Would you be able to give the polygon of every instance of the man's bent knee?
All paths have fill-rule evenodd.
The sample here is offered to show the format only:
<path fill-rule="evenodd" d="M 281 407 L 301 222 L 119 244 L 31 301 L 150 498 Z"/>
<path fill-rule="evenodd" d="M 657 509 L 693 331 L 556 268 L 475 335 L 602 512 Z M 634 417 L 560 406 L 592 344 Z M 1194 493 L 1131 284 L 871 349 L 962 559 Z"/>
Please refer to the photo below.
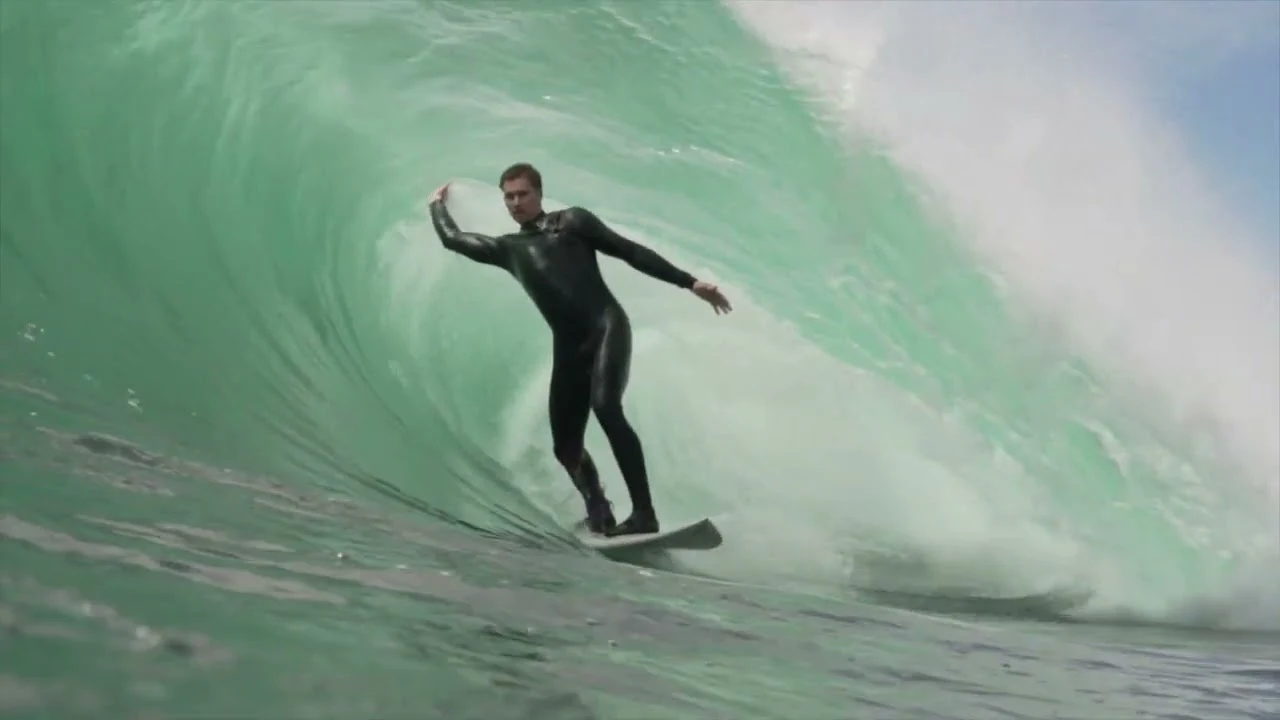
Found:
<path fill-rule="evenodd" d="M 564 468 L 571 473 L 575 473 L 579 470 L 582 459 L 582 448 L 568 449 L 557 447 L 554 451 L 557 459 Z"/>
<path fill-rule="evenodd" d="M 627 424 L 626 418 L 620 403 L 616 402 L 604 402 L 595 405 L 594 411 L 598 420 L 603 428 L 607 429 L 611 427 L 616 427 L 621 428 Z"/>

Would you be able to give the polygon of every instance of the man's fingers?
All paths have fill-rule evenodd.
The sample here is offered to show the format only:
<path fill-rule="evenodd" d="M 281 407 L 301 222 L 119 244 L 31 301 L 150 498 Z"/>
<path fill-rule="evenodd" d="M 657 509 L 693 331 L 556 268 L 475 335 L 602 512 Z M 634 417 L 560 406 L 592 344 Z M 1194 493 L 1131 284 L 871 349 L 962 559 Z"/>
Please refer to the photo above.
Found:
<path fill-rule="evenodd" d="M 728 300 L 719 289 L 716 285 L 702 284 L 694 291 L 698 296 L 712 306 L 716 314 L 727 313 L 731 311 L 732 307 Z"/>
<path fill-rule="evenodd" d="M 731 309 L 731 305 L 725 296 L 717 289 L 715 296 L 719 309 L 726 313 Z"/>

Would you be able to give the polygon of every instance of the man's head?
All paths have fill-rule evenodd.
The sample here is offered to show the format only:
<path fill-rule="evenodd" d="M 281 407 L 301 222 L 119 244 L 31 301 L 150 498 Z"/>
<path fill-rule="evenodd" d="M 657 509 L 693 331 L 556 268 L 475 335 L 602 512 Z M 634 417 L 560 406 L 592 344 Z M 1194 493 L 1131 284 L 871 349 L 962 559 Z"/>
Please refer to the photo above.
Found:
<path fill-rule="evenodd" d="M 505 205 L 512 218 L 518 223 L 524 223 L 538 216 L 542 211 L 542 181 L 540 172 L 529 163 L 516 163 L 507 168 L 500 177 L 499 186 L 503 193 Z"/>

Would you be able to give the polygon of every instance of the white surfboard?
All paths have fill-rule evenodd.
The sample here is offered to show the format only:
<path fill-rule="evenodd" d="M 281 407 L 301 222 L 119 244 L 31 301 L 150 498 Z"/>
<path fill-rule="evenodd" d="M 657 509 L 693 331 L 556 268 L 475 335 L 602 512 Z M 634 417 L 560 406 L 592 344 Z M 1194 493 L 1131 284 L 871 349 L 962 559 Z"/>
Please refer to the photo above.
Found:
<path fill-rule="evenodd" d="M 668 525 L 656 533 L 631 534 L 613 537 L 599 535 L 586 530 L 585 521 L 579 521 L 574 528 L 574 533 L 584 545 L 607 556 L 619 555 L 649 550 L 709 550 L 720 546 L 724 539 L 710 518 L 705 518 L 676 525 Z"/>

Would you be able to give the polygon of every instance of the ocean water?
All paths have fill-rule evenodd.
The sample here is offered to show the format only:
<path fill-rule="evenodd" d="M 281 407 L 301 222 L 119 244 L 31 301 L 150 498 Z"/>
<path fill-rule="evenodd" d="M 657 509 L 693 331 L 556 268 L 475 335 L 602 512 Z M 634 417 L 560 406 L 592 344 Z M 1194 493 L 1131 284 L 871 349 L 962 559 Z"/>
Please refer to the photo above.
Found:
<path fill-rule="evenodd" d="M 293 717 L 298 718 L 1265 718 L 1280 708 L 1280 351 L 1275 270 L 1257 260 L 1171 133 L 1075 47 L 1046 42 L 1011 4 L 967 13 L 922 4 L 285 2 L 126 0 L 96 3 L 0 2 L 0 714 L 17 718 Z M 551 455 L 545 416 L 550 341 L 542 321 L 510 278 L 442 250 L 423 211 L 430 189 L 451 179 L 453 213 L 468 230 L 507 230 L 495 178 L 517 159 L 543 170 L 548 206 L 587 205 L 621 231 L 723 288 L 737 308 L 727 316 L 614 262 L 604 272 L 634 321 L 635 351 L 626 407 L 644 442 L 658 510 L 669 523 L 711 515 L 727 538 L 722 548 L 614 563 L 578 547 L 568 529 L 582 510 Z M 595 424 L 587 432 L 618 513 L 627 512 L 625 490 Z"/>

